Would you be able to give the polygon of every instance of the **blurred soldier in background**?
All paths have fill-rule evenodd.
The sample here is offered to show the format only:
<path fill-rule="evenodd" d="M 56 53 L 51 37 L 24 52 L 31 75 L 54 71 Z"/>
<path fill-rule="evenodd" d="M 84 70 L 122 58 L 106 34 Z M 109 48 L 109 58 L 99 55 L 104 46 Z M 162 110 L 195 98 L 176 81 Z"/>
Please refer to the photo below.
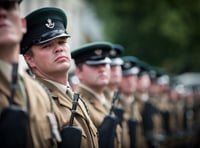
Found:
<path fill-rule="evenodd" d="M 163 138 L 160 144 L 160 146 L 165 147 L 171 147 L 174 141 L 168 141 L 168 139 L 171 135 L 171 130 L 173 126 L 174 129 L 176 125 L 175 120 L 176 116 L 175 118 L 174 108 L 171 103 L 169 96 L 169 84 L 170 80 L 168 75 L 162 71 L 158 69 L 152 68 L 151 74 L 151 79 L 150 96 L 152 99 L 156 108 L 159 110 L 161 117 L 161 129 L 159 133 L 158 134 Z"/>
<path fill-rule="evenodd" d="M 117 120 L 113 117 L 112 119 L 110 110 L 111 108 L 110 103 L 104 94 L 104 88 L 108 85 L 110 78 L 110 66 L 111 60 L 108 58 L 110 50 L 112 49 L 112 44 L 107 42 L 96 42 L 92 43 L 86 44 L 77 49 L 72 51 L 72 57 L 74 60 L 76 65 L 75 74 L 80 79 L 80 84 L 78 90 L 85 100 L 88 106 L 89 112 L 90 112 L 90 116 L 93 121 L 99 132 L 99 141 L 100 147 L 110 147 L 121 148 L 121 129 L 116 124 Z M 103 127 L 111 127 L 107 129 Z M 107 139 L 109 144 L 104 144 L 108 142 Z M 108 115 L 110 115 L 108 119 Z"/>
<path fill-rule="evenodd" d="M 145 62 L 140 60 L 140 62 L 138 62 L 138 66 L 140 70 L 140 72 L 138 76 L 138 89 L 136 95 L 136 97 L 142 101 L 143 102 L 143 106 L 141 110 L 142 118 L 143 129 L 143 133 L 145 137 L 146 142 L 149 148 L 150 147 L 159 147 L 160 143 L 163 139 L 163 137 L 159 134 L 162 133 L 162 120 L 161 115 L 159 109 L 155 106 L 158 106 L 154 104 L 157 103 L 154 99 L 150 97 L 150 93 L 149 92 L 151 84 L 150 70 L 151 70 L 150 66 L 146 63 Z"/>
<path fill-rule="evenodd" d="M 194 103 L 194 126 L 193 128 L 195 132 L 196 130 L 196 139 L 194 147 L 200 147 L 200 85 L 198 86 L 193 87 Z"/>
<path fill-rule="evenodd" d="M 122 58 L 124 62 L 122 66 L 122 70 L 123 74 L 122 81 L 120 87 L 121 92 L 120 94 L 120 98 L 118 104 L 118 106 L 120 106 L 124 108 L 125 112 L 123 117 L 122 128 L 123 133 L 122 136 L 122 147 L 125 148 L 129 147 L 133 148 L 137 147 L 139 148 L 141 147 L 146 148 L 145 144 L 144 139 L 142 132 L 142 125 L 141 127 L 142 122 L 142 118 L 140 113 L 141 105 L 141 101 L 136 99 L 134 95 L 137 89 L 137 85 L 139 69 L 137 66 L 138 59 L 132 56 L 124 56 L 126 57 L 122 57 Z"/>
<path fill-rule="evenodd" d="M 73 71 L 69 73 L 69 77 L 68 78 L 69 84 L 71 87 L 73 91 L 76 91 L 79 84 L 80 83 L 78 78 L 74 73 L 74 71 Z"/>
<path fill-rule="evenodd" d="M 170 108 L 170 122 L 174 120 L 175 124 L 170 124 L 170 131 L 168 146 L 169 144 L 173 147 L 183 147 L 187 148 L 192 147 L 196 147 L 196 144 L 198 144 L 197 139 L 199 138 L 196 138 L 198 134 L 198 133 L 194 127 L 195 127 L 194 119 L 195 117 L 194 101 L 194 97 L 192 91 L 185 87 L 184 85 L 180 84 L 175 84 L 172 88 L 171 86 L 170 95 L 170 105 L 174 108 Z"/>
<path fill-rule="evenodd" d="M 68 42 L 69 35 L 66 31 L 67 23 L 67 18 L 64 11 L 61 9 L 53 7 L 44 7 L 36 10 L 26 16 L 27 24 L 27 32 L 25 35 L 21 44 L 21 53 L 24 55 L 25 59 L 36 78 L 38 80 L 46 86 L 49 90 L 58 110 L 56 113 L 59 122 L 59 126 L 61 130 L 63 142 L 60 146 L 65 145 L 69 147 L 98 147 L 98 143 L 97 130 L 88 115 L 87 107 L 83 100 L 79 97 L 75 99 L 73 97 L 73 93 L 69 85 L 68 78 L 68 73 L 70 66 L 71 59 L 70 48 Z M 76 105 L 77 109 L 73 110 Z"/>
<path fill-rule="evenodd" d="M 110 75 L 110 79 L 108 84 L 104 89 L 104 93 L 106 97 L 106 98 L 110 104 L 110 106 L 113 105 L 113 111 L 118 118 L 119 122 L 119 124 L 120 126 L 123 119 L 123 117 L 124 109 L 120 107 L 116 106 L 117 101 L 118 102 L 120 91 L 119 87 L 121 83 L 122 77 L 122 70 L 121 66 L 123 63 L 123 59 L 122 61 L 121 57 L 124 51 L 124 47 L 118 44 L 114 44 L 113 43 L 112 48 L 109 53 L 109 58 L 111 59 L 110 68 L 111 66 Z"/>
<path fill-rule="evenodd" d="M 168 135 L 170 133 L 169 124 L 169 114 L 170 110 L 169 105 L 169 98 L 168 94 L 169 86 L 169 76 L 161 71 L 156 69 L 156 70 L 152 70 L 150 73 L 151 83 L 151 87 L 150 85 L 149 92 L 150 96 L 152 99 L 156 108 L 158 108 L 161 114 L 162 120 L 161 119 L 162 128 L 162 132 L 161 130 L 160 134 Z M 152 71 L 156 72 L 155 73 L 155 75 L 153 77 L 151 74 Z"/>
<path fill-rule="evenodd" d="M 110 79 L 108 84 L 105 88 L 105 93 L 106 97 L 108 100 L 108 101 L 112 102 L 112 99 L 115 91 L 118 91 L 120 83 L 121 83 L 122 77 L 122 72 L 121 65 L 123 64 L 123 60 L 121 58 L 123 51 L 124 53 L 124 49 L 121 45 L 117 44 L 113 44 L 112 48 L 109 53 L 109 58 L 111 59 L 110 68 L 111 66 L 110 75 Z"/>
<path fill-rule="evenodd" d="M 19 4 L 22 0 L 1 0 L 0 3 L 0 147 L 5 148 L 15 147 L 16 148 L 47 148 L 56 147 L 56 140 L 60 141 L 59 133 L 57 127 L 57 123 L 54 116 L 52 106 L 51 107 L 52 102 L 42 87 L 36 82 L 31 78 L 19 67 L 18 71 L 18 62 L 20 50 L 20 42 L 24 33 L 26 32 L 26 24 L 25 19 L 20 18 L 20 11 Z M 52 133 L 57 133 L 57 135 L 52 135 Z M 49 119 L 46 117 L 50 117 Z M 50 127 L 54 126 L 54 128 Z"/>
<path fill-rule="evenodd" d="M 178 131 L 182 125 L 180 127 L 179 121 L 176 121 L 179 119 L 178 115 L 177 106 L 176 108 L 179 97 L 179 93 L 171 86 L 169 91 L 169 95 L 167 96 L 169 96 L 170 110 L 170 120 L 169 124 L 170 128 L 170 135 Z"/>

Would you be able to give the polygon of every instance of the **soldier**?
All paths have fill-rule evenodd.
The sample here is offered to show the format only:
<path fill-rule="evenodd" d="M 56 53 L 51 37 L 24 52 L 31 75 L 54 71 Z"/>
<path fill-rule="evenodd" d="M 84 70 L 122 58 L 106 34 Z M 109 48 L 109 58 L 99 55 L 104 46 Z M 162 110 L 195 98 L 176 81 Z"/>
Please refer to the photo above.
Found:
<path fill-rule="evenodd" d="M 38 80 L 44 84 L 49 90 L 54 101 L 59 109 L 59 112 L 55 112 L 57 116 L 59 122 L 59 126 L 62 130 L 61 132 L 64 144 L 62 142 L 60 146 L 73 147 L 87 147 L 94 148 L 98 147 L 98 143 L 97 130 L 93 123 L 88 115 L 87 107 L 83 100 L 79 97 L 73 100 L 72 96 L 73 94 L 68 81 L 68 72 L 71 64 L 71 60 L 70 49 L 68 42 L 69 35 L 66 31 L 67 23 L 67 18 L 65 12 L 61 9 L 54 7 L 45 7 L 36 10 L 32 12 L 26 16 L 27 24 L 27 33 L 25 34 L 21 44 L 21 53 L 23 54 L 26 61 L 36 78 Z M 75 106 L 77 106 L 76 113 L 75 110 Z M 72 101 L 76 101 L 74 105 Z"/>
<path fill-rule="evenodd" d="M 115 129 L 116 124 L 115 119 L 110 116 L 107 119 L 107 115 L 109 114 L 111 106 L 110 107 L 109 103 L 104 94 L 104 87 L 108 84 L 110 77 L 110 64 L 111 60 L 107 57 L 109 53 L 112 48 L 112 44 L 105 42 L 95 42 L 93 43 L 88 43 L 73 51 L 72 52 L 72 57 L 74 60 L 76 65 L 75 72 L 76 76 L 79 78 L 80 82 L 78 90 L 83 97 L 84 97 L 89 109 L 91 119 L 92 119 L 99 132 L 99 143 L 100 147 L 113 147 L 113 141 L 114 143 L 114 147 L 117 148 L 121 147 L 121 143 L 120 132 L 119 126 Z M 110 126 L 111 128 L 105 131 L 104 126 Z M 112 121 L 113 125 L 110 124 Z M 109 119 L 109 122 L 106 120 Z M 114 142 L 113 140 L 114 137 Z"/>
<path fill-rule="evenodd" d="M 171 126 L 173 122 L 173 128 L 177 124 L 174 119 L 175 115 L 174 106 L 173 108 L 174 103 L 170 101 L 169 94 L 169 77 L 165 72 L 160 70 L 161 69 L 153 68 L 151 71 L 152 74 L 150 74 L 151 80 L 151 85 L 149 91 L 150 97 L 153 101 L 154 106 L 159 110 L 161 116 L 160 117 L 161 123 L 160 130 L 156 133 L 163 137 L 162 143 L 159 144 L 161 144 L 160 147 L 171 147 L 174 142 L 173 138 L 169 137 L 171 136 L 172 127 Z"/>
<path fill-rule="evenodd" d="M 104 92 L 104 93 L 106 97 L 113 107 L 113 111 L 118 118 L 120 127 L 123 119 L 123 117 L 124 110 L 122 107 L 118 107 L 116 103 L 118 102 L 120 91 L 119 86 L 121 82 L 122 78 L 122 72 L 121 65 L 123 64 L 123 60 L 121 58 L 122 54 L 124 51 L 124 47 L 118 44 L 113 44 L 112 48 L 109 53 L 109 57 L 111 60 L 110 67 L 111 65 L 110 75 L 110 79 L 108 85 L 105 87 Z"/>
<path fill-rule="evenodd" d="M 122 66 L 122 71 L 123 75 L 122 80 L 120 87 L 121 92 L 119 100 L 118 105 L 124 107 L 125 111 L 123 118 L 122 129 L 123 133 L 122 142 L 122 147 L 126 148 L 129 147 L 145 147 L 144 139 L 142 134 L 142 130 L 141 126 L 142 120 L 140 112 L 141 104 L 140 100 L 137 100 L 137 98 L 135 98 L 135 93 L 137 89 L 137 84 L 138 78 L 137 74 L 139 73 L 139 69 L 137 66 L 138 59 L 136 57 L 130 56 L 124 56 L 126 57 L 122 57 L 122 58 L 124 62 Z"/>
<path fill-rule="evenodd" d="M 121 56 L 124 50 L 123 46 L 122 46 L 118 44 L 113 44 L 113 46 L 109 53 L 109 57 L 111 60 L 110 67 L 111 65 L 110 78 L 109 82 L 105 89 L 105 94 L 107 99 L 111 102 L 112 102 L 112 97 L 113 99 L 114 92 L 118 90 L 122 79 L 122 71 L 121 66 L 123 63 L 123 59 L 122 61 Z"/>
<path fill-rule="evenodd" d="M 154 102 L 154 105 L 160 110 L 162 117 L 162 125 L 163 129 L 160 133 L 162 132 L 162 134 L 166 134 L 166 135 L 170 134 L 169 118 L 170 112 L 170 106 L 168 94 L 169 90 L 169 76 L 160 70 L 156 69 L 154 70 L 153 70 L 155 74 L 153 77 L 153 75 L 151 76 L 150 74 L 151 80 L 151 85 L 149 91 L 150 96 Z"/>
<path fill-rule="evenodd" d="M 57 134 L 57 141 L 61 140 L 59 136 L 55 118 L 53 112 L 50 99 L 42 87 L 23 71 L 21 66 L 18 68 L 18 62 L 20 50 L 20 42 L 23 36 L 26 31 L 26 24 L 25 19 L 20 17 L 20 10 L 19 5 L 22 0 L 1 0 L 0 3 L 0 147 L 8 148 L 12 147 L 19 148 L 50 148 L 56 146 L 55 137 L 51 133 Z M 51 120 L 54 124 L 50 123 L 47 117 Z M 55 128 L 51 128 L 52 125 Z"/>
<path fill-rule="evenodd" d="M 104 88 L 104 92 L 109 102 L 112 102 L 113 96 L 116 91 L 120 91 L 118 90 L 122 79 L 122 71 L 121 66 L 123 63 L 123 59 L 122 61 L 121 56 L 124 50 L 124 47 L 118 44 L 114 44 L 113 43 L 112 48 L 109 53 L 109 58 L 111 59 L 110 68 L 110 79 L 108 85 Z"/>
<path fill-rule="evenodd" d="M 160 111 L 156 106 L 155 103 L 154 98 L 151 98 L 150 93 L 150 88 L 151 84 L 150 73 L 151 69 L 150 65 L 149 65 L 143 61 L 140 60 L 140 61 L 138 64 L 140 71 L 139 75 L 138 76 L 138 84 L 137 99 L 138 97 L 143 103 L 142 112 L 141 110 L 142 117 L 143 123 L 142 121 L 143 127 L 143 131 L 147 145 L 149 146 L 147 147 L 158 147 L 160 146 L 160 142 L 163 141 L 163 136 L 159 134 L 162 133 L 162 120 L 161 116 Z"/>

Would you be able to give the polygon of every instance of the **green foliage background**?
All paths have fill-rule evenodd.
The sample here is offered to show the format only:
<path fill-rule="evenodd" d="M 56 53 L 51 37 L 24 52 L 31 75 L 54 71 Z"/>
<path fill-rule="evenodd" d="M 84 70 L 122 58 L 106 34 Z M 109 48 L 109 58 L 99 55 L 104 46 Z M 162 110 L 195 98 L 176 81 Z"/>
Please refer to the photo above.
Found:
<path fill-rule="evenodd" d="M 121 44 L 125 47 L 125 51 L 124 55 L 132 55 L 137 57 L 153 66 L 164 68 L 167 72 L 175 74 L 186 72 L 200 72 L 200 41 L 199 43 L 200 35 L 200 0 L 194 0 L 191 1 L 187 0 L 125 0 L 121 1 L 111 0 L 88 0 L 89 3 L 93 5 L 102 21 L 104 22 L 104 34 L 107 40 Z"/>

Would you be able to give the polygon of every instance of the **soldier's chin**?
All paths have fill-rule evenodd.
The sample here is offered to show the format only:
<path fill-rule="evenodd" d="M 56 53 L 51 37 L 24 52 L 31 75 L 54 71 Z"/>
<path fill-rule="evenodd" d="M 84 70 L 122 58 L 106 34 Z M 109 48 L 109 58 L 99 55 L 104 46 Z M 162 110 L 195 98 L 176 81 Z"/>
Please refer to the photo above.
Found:
<path fill-rule="evenodd" d="M 5 39 L 7 38 L 1 39 L 0 37 L 0 45 L 3 46 L 1 45 L 6 46 L 8 47 L 11 46 L 19 45 L 20 41 L 21 40 L 17 40 Z"/>
<path fill-rule="evenodd" d="M 103 79 L 105 80 L 101 80 L 100 84 L 104 85 L 108 85 L 109 81 L 110 80 Z"/>
<path fill-rule="evenodd" d="M 59 71 L 63 73 L 63 72 L 66 73 L 70 70 L 70 65 L 71 67 L 70 63 L 66 62 L 64 63 L 62 63 L 62 66 L 59 62 L 59 68 L 58 66 Z"/>
<path fill-rule="evenodd" d="M 0 43 L 3 44 L 3 43 L 6 44 L 11 45 L 15 44 L 19 44 L 21 42 L 21 38 L 19 36 L 8 33 L 9 34 L 6 34 L 1 36 L 0 34 Z"/>

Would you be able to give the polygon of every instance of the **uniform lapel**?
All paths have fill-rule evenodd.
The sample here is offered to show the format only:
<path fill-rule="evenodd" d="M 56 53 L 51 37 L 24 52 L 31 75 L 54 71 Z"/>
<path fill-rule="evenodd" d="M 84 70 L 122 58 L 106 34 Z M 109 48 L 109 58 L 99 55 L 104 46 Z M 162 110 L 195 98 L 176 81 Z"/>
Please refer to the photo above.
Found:
<path fill-rule="evenodd" d="M 44 84 L 50 91 L 53 98 L 53 99 L 57 100 L 57 101 L 60 105 L 64 106 L 70 110 L 71 110 L 72 106 L 72 100 L 68 95 L 64 94 L 55 86 L 51 83 L 42 79 L 37 78 L 39 79 L 38 80 Z M 83 117 L 84 117 L 83 112 L 80 108 L 80 105 L 79 105 L 76 110 L 76 113 Z M 79 101 L 80 103 L 80 100 Z"/>

